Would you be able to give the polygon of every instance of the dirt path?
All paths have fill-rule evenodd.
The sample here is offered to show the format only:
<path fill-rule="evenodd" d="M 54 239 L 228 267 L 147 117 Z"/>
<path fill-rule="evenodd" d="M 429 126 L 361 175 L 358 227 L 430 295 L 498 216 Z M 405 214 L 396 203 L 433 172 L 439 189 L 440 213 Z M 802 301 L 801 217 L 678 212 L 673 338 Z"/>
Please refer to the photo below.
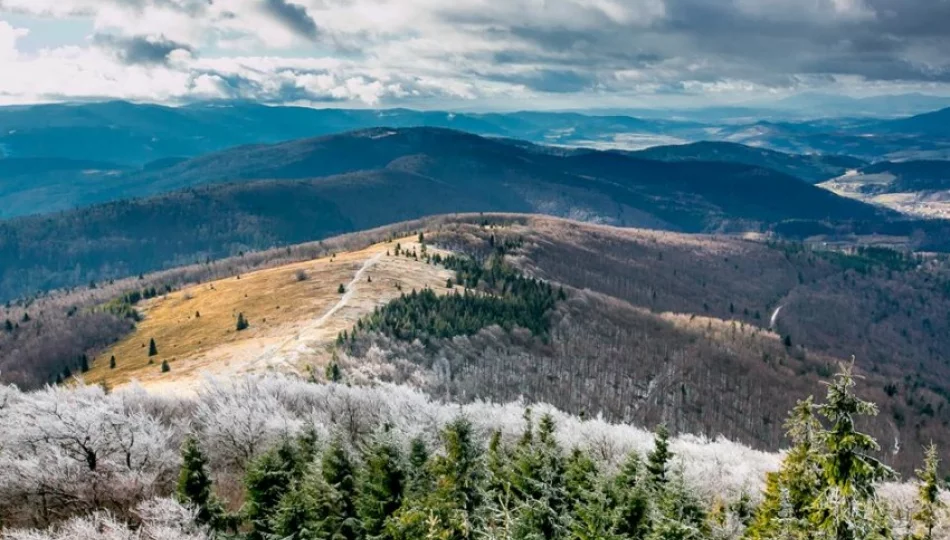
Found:
<path fill-rule="evenodd" d="M 358 283 L 362 281 L 366 271 L 373 267 L 383 256 L 382 251 L 366 260 L 357 271 L 351 281 L 345 285 L 345 291 L 338 302 L 321 316 L 301 329 L 289 338 L 268 348 L 247 366 L 254 370 L 266 366 L 280 365 L 293 369 L 297 364 L 297 360 L 308 352 L 314 343 L 326 337 L 323 326 L 327 321 L 348 304 L 356 292 Z"/>

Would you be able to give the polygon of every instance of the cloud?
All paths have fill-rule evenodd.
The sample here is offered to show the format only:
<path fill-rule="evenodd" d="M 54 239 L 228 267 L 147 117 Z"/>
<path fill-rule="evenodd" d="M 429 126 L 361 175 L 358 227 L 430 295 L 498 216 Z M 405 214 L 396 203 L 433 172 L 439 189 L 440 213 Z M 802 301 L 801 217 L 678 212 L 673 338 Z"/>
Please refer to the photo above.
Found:
<path fill-rule="evenodd" d="M 737 101 L 765 95 L 821 87 L 858 93 L 893 88 L 950 91 L 950 2 L 943 0 L 451 0 L 0 0 L 0 13 L 15 12 L 24 17 L 90 20 L 94 37 L 62 49 L 26 55 L 16 50 L 17 37 L 0 25 L 0 57 L 29 72 L 41 64 L 50 70 L 54 61 L 83 81 L 72 86 L 85 89 L 106 88 L 104 98 L 137 95 L 144 99 L 196 99 L 216 95 L 275 101 L 347 102 L 374 106 L 472 101 L 480 104 L 524 100 L 530 105 L 549 101 L 578 107 L 646 97 L 698 96 Z M 75 90 L 54 87 L 55 77 L 42 76 L 34 84 L 16 75 L 0 80 L 0 94 L 45 96 Z M 139 85 L 144 69 L 161 78 L 153 92 Z M 81 57 L 97 59 L 95 65 L 75 66 Z M 33 32 L 31 43 L 42 37 Z"/>
<path fill-rule="evenodd" d="M 105 34 L 96 34 L 93 39 L 94 43 L 113 52 L 123 63 L 147 65 L 167 64 L 174 53 L 181 52 L 192 53 L 193 49 L 189 45 L 169 40 L 161 36 L 157 37 L 143 36 L 134 36 L 128 38 Z"/>
<path fill-rule="evenodd" d="M 304 7 L 291 3 L 286 0 L 264 0 L 264 7 L 265 11 L 300 36 L 312 40 L 316 40 L 319 34 L 317 25 Z"/>

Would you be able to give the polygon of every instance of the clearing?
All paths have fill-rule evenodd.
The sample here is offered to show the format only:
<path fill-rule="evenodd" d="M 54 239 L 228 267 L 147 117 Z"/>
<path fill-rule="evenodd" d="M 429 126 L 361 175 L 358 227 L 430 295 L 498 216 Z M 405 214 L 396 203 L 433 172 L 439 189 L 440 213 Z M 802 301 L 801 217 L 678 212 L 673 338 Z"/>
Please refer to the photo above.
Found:
<path fill-rule="evenodd" d="M 421 254 L 422 246 L 412 237 L 373 245 L 365 249 L 278 267 L 192 286 L 139 304 L 137 308 L 143 318 L 134 331 L 97 357 L 84 379 L 90 383 L 104 382 L 113 387 L 135 381 L 150 389 L 177 391 L 196 387 L 205 375 L 218 376 L 274 370 L 302 373 L 310 366 L 321 370 L 331 357 L 333 345 L 338 334 L 351 328 L 359 318 L 406 292 L 428 287 L 444 294 L 446 282 L 454 273 L 442 267 L 403 254 L 407 251 Z M 247 319 L 250 327 L 241 331 L 236 330 L 239 313 Z M 150 339 L 155 339 L 157 354 L 150 357 L 148 353 Z M 167 360 L 171 371 L 162 374 L 161 364 Z M 448 253 L 427 246 L 429 254 Z M 116 368 L 109 368 L 111 356 L 116 358 Z M 401 244 L 402 254 L 395 255 L 396 243 Z"/>

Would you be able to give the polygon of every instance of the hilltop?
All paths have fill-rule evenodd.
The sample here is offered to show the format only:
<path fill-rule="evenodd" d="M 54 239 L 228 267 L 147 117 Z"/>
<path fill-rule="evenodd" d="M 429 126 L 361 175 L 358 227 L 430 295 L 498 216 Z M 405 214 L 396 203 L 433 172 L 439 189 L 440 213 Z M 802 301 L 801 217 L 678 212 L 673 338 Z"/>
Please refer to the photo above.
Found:
<path fill-rule="evenodd" d="M 762 231 L 786 220 L 843 222 L 858 221 L 880 226 L 894 216 L 886 211 L 836 195 L 769 169 L 734 163 L 698 162 L 664 163 L 597 151 L 554 153 L 545 148 L 442 129 L 377 129 L 271 145 L 242 147 L 125 176 L 114 196 L 122 196 L 122 189 L 173 189 L 205 184 L 146 198 L 124 200 L 85 208 L 0 222 L 0 257 L 11 263 L 0 269 L 0 300 L 35 292 L 118 278 L 190 262 L 317 239 L 429 215 L 462 212 L 532 212 L 629 227 L 644 227 L 690 232 L 719 231 Z"/>
<path fill-rule="evenodd" d="M 939 356 L 950 333 L 950 273 L 943 258 L 922 260 L 885 249 L 867 248 L 850 253 L 736 237 L 615 228 L 536 216 L 474 215 L 424 220 L 318 244 L 236 257 L 16 305 L 0 314 L 18 323 L 12 332 L 0 333 L 4 377 L 36 382 L 83 371 L 84 379 L 118 387 L 134 379 L 149 387 L 178 392 L 195 387 L 205 373 L 230 375 L 273 370 L 320 377 L 334 363 L 353 383 L 396 382 L 460 401 L 477 399 L 545 401 L 571 413 L 601 414 L 607 419 L 645 425 L 664 422 L 678 432 L 719 435 L 764 449 L 778 449 L 783 440 L 782 418 L 797 396 L 820 391 L 818 383 L 842 360 L 855 355 L 869 395 L 883 407 L 872 431 L 896 451 L 886 459 L 902 467 L 919 461 L 922 440 L 944 441 L 950 374 Z M 237 330 L 238 315 L 250 323 L 247 329 Z"/>

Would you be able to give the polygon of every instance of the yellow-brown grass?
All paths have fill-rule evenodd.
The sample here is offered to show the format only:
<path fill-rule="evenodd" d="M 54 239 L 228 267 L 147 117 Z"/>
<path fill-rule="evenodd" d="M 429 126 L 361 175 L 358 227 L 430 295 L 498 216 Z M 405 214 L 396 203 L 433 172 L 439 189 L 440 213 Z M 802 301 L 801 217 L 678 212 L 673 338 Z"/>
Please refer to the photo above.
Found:
<path fill-rule="evenodd" d="M 98 356 L 85 380 L 91 383 L 105 382 L 112 387 L 136 380 L 148 387 L 170 386 L 176 389 L 193 385 L 204 375 L 279 369 L 299 372 L 306 366 L 322 366 L 329 357 L 332 344 L 339 332 L 350 329 L 360 317 L 405 292 L 426 287 L 445 293 L 446 281 L 453 273 L 443 268 L 393 253 L 397 241 L 406 249 L 421 251 L 414 238 L 405 238 L 391 242 L 376 244 L 366 249 L 259 271 L 193 286 L 142 303 L 137 307 L 144 318 L 132 333 Z M 243 314 L 250 326 L 241 332 L 237 330 L 238 314 Z M 148 357 L 150 338 L 155 340 L 158 355 Z M 340 284 L 351 290 L 345 302 L 341 303 Z M 169 361 L 170 372 L 161 373 L 162 361 Z M 111 356 L 116 357 L 116 368 L 109 368 Z M 362 268 L 359 280 L 352 282 Z"/>

